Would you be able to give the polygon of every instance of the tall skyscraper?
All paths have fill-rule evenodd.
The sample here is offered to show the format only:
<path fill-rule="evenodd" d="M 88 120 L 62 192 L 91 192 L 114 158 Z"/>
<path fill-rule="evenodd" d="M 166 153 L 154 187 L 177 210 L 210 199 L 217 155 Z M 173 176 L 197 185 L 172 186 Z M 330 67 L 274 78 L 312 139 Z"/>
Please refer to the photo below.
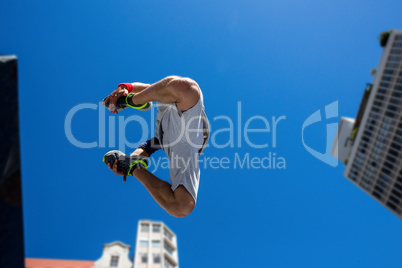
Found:
<path fill-rule="evenodd" d="M 393 30 L 390 34 L 384 49 L 372 83 L 368 85 L 362 100 L 356 119 L 342 118 L 339 127 L 332 149 L 332 154 L 346 164 L 344 176 L 396 215 L 402 219 L 402 115 L 402 30 Z"/>
<path fill-rule="evenodd" d="M 134 261 L 134 268 L 179 268 L 178 260 L 177 237 L 163 222 L 156 222 L 148 220 L 141 220 L 138 224 Z"/>

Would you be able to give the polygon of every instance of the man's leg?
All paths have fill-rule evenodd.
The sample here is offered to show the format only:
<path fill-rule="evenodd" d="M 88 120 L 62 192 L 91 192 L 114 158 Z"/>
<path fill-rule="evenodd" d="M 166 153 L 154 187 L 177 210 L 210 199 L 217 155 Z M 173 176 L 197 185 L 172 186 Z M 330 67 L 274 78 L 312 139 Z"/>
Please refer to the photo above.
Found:
<path fill-rule="evenodd" d="M 195 205 L 195 201 L 189 192 L 181 185 L 174 191 L 171 190 L 171 186 L 169 183 L 158 178 L 148 171 L 144 169 L 138 168 L 134 170 L 133 174 L 145 187 L 158 204 L 164 209 L 171 215 L 177 217 L 182 217 L 186 216 L 191 213 Z M 144 149 L 138 148 L 130 155 L 138 155 L 149 156 Z"/>
<path fill-rule="evenodd" d="M 171 190 L 171 186 L 169 183 L 158 178 L 148 171 L 144 169 L 135 169 L 133 174 L 145 187 L 158 204 L 163 208 L 171 215 L 177 217 L 184 217 L 191 213 L 195 205 L 195 202 L 193 198 L 183 185 L 181 185 L 174 191 Z"/>
<path fill-rule="evenodd" d="M 194 208 L 195 202 L 191 195 L 183 185 L 181 185 L 173 191 L 171 190 L 171 186 L 169 183 L 158 178 L 145 169 L 135 168 L 132 175 L 136 177 L 146 188 L 151 195 L 159 205 L 163 208 L 171 215 L 177 217 L 183 217 L 189 215 Z M 117 175 L 123 175 L 123 181 L 125 182 L 127 176 L 122 173 L 123 172 L 117 170 L 117 164 L 118 160 L 117 159 L 113 165 L 108 164 L 109 169 L 110 169 Z M 144 149 L 138 148 L 130 155 L 138 155 L 149 156 Z"/>

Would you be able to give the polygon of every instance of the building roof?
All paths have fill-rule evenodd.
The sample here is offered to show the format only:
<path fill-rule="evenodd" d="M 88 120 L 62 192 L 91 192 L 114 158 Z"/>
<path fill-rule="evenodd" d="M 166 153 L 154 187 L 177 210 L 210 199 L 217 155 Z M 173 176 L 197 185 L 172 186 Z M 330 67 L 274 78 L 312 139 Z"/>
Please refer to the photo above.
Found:
<path fill-rule="evenodd" d="M 25 268 L 89 268 L 93 267 L 94 263 L 94 261 L 90 261 L 70 260 L 48 259 L 30 258 L 25 258 Z"/>
<path fill-rule="evenodd" d="M 121 247 L 130 249 L 132 247 L 129 245 L 127 245 L 119 241 L 116 241 L 112 242 L 108 244 L 104 244 L 104 247 L 110 247 L 114 245 L 120 245 Z"/>

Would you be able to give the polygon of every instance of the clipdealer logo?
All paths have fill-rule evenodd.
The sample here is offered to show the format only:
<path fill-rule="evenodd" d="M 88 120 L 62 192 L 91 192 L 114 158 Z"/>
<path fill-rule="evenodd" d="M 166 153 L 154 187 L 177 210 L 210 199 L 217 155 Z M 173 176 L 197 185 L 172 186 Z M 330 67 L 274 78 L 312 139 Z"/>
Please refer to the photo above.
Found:
<path fill-rule="evenodd" d="M 243 118 L 242 103 L 237 101 L 237 112 L 235 117 L 226 115 L 218 115 L 209 120 L 211 128 L 210 139 L 207 147 L 212 147 L 218 149 L 240 149 L 246 146 L 251 149 L 244 153 L 238 151 L 229 156 L 218 157 L 203 153 L 196 164 L 203 168 L 222 169 L 286 169 L 286 158 L 274 151 L 278 144 L 278 128 L 287 119 L 286 115 L 266 117 L 261 115 L 254 115 L 248 118 Z M 106 116 L 106 108 L 100 104 L 86 103 L 76 105 L 67 113 L 64 124 L 65 136 L 71 144 L 81 149 L 100 148 L 116 149 L 116 138 L 118 142 L 118 149 L 124 152 L 127 147 L 133 150 L 142 142 L 148 139 L 155 130 L 156 109 L 153 107 L 149 113 L 141 114 L 132 114 L 128 116 L 116 115 Z M 306 144 L 304 132 L 307 128 L 324 120 L 320 109 L 313 113 L 303 122 L 301 130 L 301 138 L 304 148 L 317 159 L 333 167 L 338 166 L 338 160 L 330 154 L 331 146 L 337 132 L 338 123 L 326 123 L 326 137 L 325 152 L 323 153 Z M 88 142 L 80 141 L 73 135 L 72 124 L 73 118 L 82 110 L 98 110 L 98 139 Z M 184 167 L 188 166 L 187 159 L 170 159 L 166 157 L 151 158 L 149 160 L 149 166 L 155 168 L 167 168 L 175 163 Z M 141 137 L 138 142 L 131 142 L 126 139 L 126 126 L 132 123 L 140 124 Z M 326 121 L 338 117 L 338 100 L 324 106 L 324 115 Z M 262 133 L 265 137 L 257 141 L 251 139 L 252 133 Z M 252 154 L 260 149 L 270 149 L 264 152 L 263 156 Z M 250 128 L 253 122 L 259 122 L 260 128 Z M 219 121 L 220 128 L 216 130 L 212 129 Z M 188 139 L 189 135 L 180 135 L 180 136 Z M 117 129 L 118 136 L 116 137 L 115 129 Z M 189 130 L 183 128 L 184 133 Z"/>
<path fill-rule="evenodd" d="M 322 153 L 312 148 L 306 144 L 305 139 L 304 132 L 307 127 L 320 122 L 323 120 L 321 115 L 321 111 L 317 110 L 307 118 L 304 122 L 302 126 L 302 142 L 305 149 L 312 155 L 319 160 L 333 167 L 338 166 L 338 159 L 332 156 L 330 152 L 331 151 L 332 143 L 337 133 L 338 123 L 330 123 L 326 124 L 326 140 L 325 151 L 326 152 Z M 335 101 L 325 106 L 324 111 L 326 121 L 327 120 L 338 117 L 338 101 Z"/>

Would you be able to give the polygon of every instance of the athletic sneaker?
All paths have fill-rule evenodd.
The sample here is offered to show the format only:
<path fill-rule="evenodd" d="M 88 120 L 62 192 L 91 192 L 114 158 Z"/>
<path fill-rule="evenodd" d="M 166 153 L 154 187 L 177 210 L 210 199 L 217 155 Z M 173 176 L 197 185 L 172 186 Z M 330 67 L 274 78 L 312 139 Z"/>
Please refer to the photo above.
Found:
<path fill-rule="evenodd" d="M 128 156 L 126 155 L 122 152 L 117 150 L 112 150 L 114 151 L 110 151 L 104 155 L 103 160 L 104 163 L 113 166 L 115 160 L 118 160 L 117 165 L 117 170 L 121 172 L 126 175 L 132 175 L 133 171 L 137 168 L 147 169 L 148 164 L 148 160 L 147 157 L 139 155 Z"/>
<path fill-rule="evenodd" d="M 147 111 L 151 109 L 152 107 L 152 102 L 144 103 L 146 104 L 137 105 L 132 102 L 132 97 L 135 93 L 130 92 L 127 96 L 123 96 L 118 99 L 116 105 L 116 109 L 117 111 L 121 111 L 129 107 L 143 111 Z M 110 104 L 109 102 L 105 102 L 104 104 L 106 108 L 111 109 L 109 108 Z"/>

